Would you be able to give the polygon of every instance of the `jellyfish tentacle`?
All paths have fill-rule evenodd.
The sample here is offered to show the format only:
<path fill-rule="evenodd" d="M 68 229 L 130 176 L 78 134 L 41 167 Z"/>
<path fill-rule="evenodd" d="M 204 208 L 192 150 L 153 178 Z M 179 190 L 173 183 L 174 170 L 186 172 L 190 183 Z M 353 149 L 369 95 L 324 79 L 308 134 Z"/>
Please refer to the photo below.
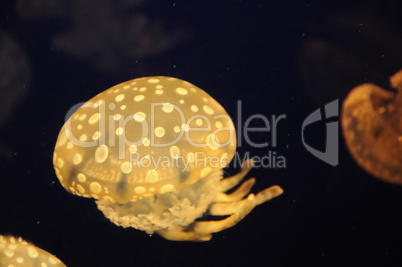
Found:
<path fill-rule="evenodd" d="M 255 197 L 255 202 L 256 206 L 259 205 L 260 205 L 280 195 L 284 192 L 282 188 L 280 186 L 276 185 L 274 185 L 264 190 L 259 192 Z"/>
<path fill-rule="evenodd" d="M 242 199 L 242 200 L 234 202 L 220 203 L 212 203 L 208 210 L 208 214 L 214 216 L 220 216 L 231 215 L 235 213 L 240 209 L 241 209 L 245 202 L 250 201 L 247 199 Z"/>
<path fill-rule="evenodd" d="M 161 230 L 157 232 L 161 236 L 166 239 L 176 241 L 209 241 L 213 233 L 219 232 L 234 226 L 238 223 L 253 210 L 256 205 L 264 199 L 269 200 L 265 196 L 270 195 L 271 198 L 278 194 L 282 190 L 278 190 L 279 186 L 268 188 L 272 190 L 265 190 L 259 193 L 260 195 L 258 202 L 256 202 L 256 196 L 253 194 L 249 194 L 247 198 L 237 202 L 231 203 L 220 203 L 212 204 L 208 212 L 212 215 L 222 215 L 233 214 L 224 220 L 214 221 L 197 221 L 192 224 L 191 231 L 179 230 Z M 270 191 L 270 194 L 266 193 Z"/>
<path fill-rule="evenodd" d="M 211 239 L 213 233 L 219 232 L 234 226 L 238 223 L 253 210 L 255 206 L 259 205 L 279 195 L 284 191 L 278 186 L 273 186 L 262 191 L 256 195 L 250 193 L 247 198 L 236 202 L 228 203 L 215 203 L 211 205 L 208 211 L 209 215 L 218 216 L 231 214 L 229 217 L 223 220 L 215 221 L 197 221 L 193 223 L 189 229 L 192 230 L 161 230 L 156 232 L 164 238 L 173 241 L 207 241 Z"/>
<path fill-rule="evenodd" d="M 172 241 L 192 241 L 199 242 L 208 241 L 212 238 L 212 234 L 200 235 L 197 233 L 192 231 L 176 230 L 169 230 L 165 229 L 157 232 L 157 234 L 166 239 Z"/>
<path fill-rule="evenodd" d="M 241 208 L 241 207 L 246 199 L 245 199 L 235 202 L 214 203 L 209 207 L 208 212 L 209 215 L 218 216 L 229 215 L 234 213 Z M 280 186 L 274 185 L 260 192 L 256 195 L 254 199 L 255 205 L 256 206 L 260 205 L 280 195 L 283 193 L 283 189 Z"/>
<path fill-rule="evenodd" d="M 222 193 L 218 193 L 215 199 L 214 198 L 214 202 L 219 202 L 217 203 L 224 202 L 232 202 L 240 200 L 244 198 L 250 191 L 255 182 L 255 178 L 251 178 L 243 183 L 237 190 L 230 194 Z"/>
<path fill-rule="evenodd" d="M 227 178 L 223 179 L 220 183 L 218 187 L 218 192 L 223 192 L 227 191 L 231 189 L 240 183 L 247 174 L 253 167 L 255 162 L 251 159 L 247 159 L 249 160 L 244 161 L 242 165 L 241 170 L 239 173 Z"/>
<path fill-rule="evenodd" d="M 197 233 L 202 234 L 206 234 L 219 232 L 229 228 L 235 225 L 243 219 L 246 215 L 250 213 L 255 206 L 254 199 L 254 194 L 250 194 L 246 200 L 238 211 L 227 218 L 223 220 L 217 221 L 203 221 L 194 223 L 193 230 Z"/>

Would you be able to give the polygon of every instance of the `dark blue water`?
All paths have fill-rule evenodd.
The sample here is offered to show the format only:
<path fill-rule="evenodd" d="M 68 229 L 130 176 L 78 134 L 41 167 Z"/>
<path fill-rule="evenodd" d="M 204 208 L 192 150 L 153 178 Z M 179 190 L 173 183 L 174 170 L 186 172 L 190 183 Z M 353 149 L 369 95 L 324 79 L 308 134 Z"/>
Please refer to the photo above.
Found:
<path fill-rule="evenodd" d="M 1 2 L 0 10 L 0 233 L 19 236 L 54 254 L 69 266 L 360 266 L 398 266 L 402 265 L 401 225 L 402 187 L 378 181 L 358 167 L 349 154 L 339 130 L 339 164 L 334 167 L 316 158 L 307 151 L 301 142 L 301 124 L 309 114 L 332 100 L 342 101 L 353 87 L 369 81 L 389 89 L 388 78 L 402 67 L 402 4 L 398 1 L 340 1 L 334 2 L 312 1 L 165 1 L 129 0 L 77 1 L 17 0 Z M 279 168 L 273 163 L 265 168 L 255 168 L 248 177 L 258 178 L 253 193 L 278 183 L 284 190 L 283 195 L 258 207 L 236 226 L 214 235 L 213 240 L 203 243 L 173 242 L 135 230 L 117 227 L 106 219 L 92 200 L 69 194 L 59 183 L 52 165 L 53 149 L 67 111 L 72 105 L 88 99 L 118 83 L 140 77 L 155 75 L 172 76 L 186 80 L 205 90 L 223 106 L 235 122 L 243 120 L 236 128 L 243 133 L 242 143 L 237 152 L 242 155 L 282 157 L 286 160 L 286 168 Z M 270 119 L 283 114 L 287 117 L 278 123 L 275 146 L 272 142 L 272 131 L 253 132 L 248 135 L 255 143 L 270 142 L 268 147 L 256 148 L 244 139 L 244 122 L 254 114 L 261 114 Z M 306 142 L 320 150 L 325 150 L 325 120 L 306 129 Z M 262 119 L 250 122 L 251 127 L 265 127 Z M 233 175 L 239 170 L 232 166 L 225 171 Z M 241 99 L 241 117 L 237 108 Z"/>

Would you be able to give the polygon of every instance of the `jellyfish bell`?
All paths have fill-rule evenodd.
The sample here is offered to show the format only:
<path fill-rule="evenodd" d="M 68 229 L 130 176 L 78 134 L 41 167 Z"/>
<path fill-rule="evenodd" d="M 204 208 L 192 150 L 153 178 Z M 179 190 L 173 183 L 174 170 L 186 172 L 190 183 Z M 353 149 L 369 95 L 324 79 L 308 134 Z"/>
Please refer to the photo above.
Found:
<path fill-rule="evenodd" d="M 390 78 L 391 85 L 397 92 L 385 90 L 373 84 L 365 84 L 358 86 L 351 91 L 343 103 L 341 119 L 344 137 L 348 148 L 351 154 L 358 164 L 365 170 L 372 175 L 385 181 L 398 184 L 402 184 L 402 69 Z"/>
<path fill-rule="evenodd" d="M 15 266 L 48 267 L 64 267 L 66 266 L 57 258 L 48 252 L 39 248 L 32 244 L 27 242 L 21 238 L 16 238 L 12 236 L 6 236 L 0 235 L 0 266 Z"/>
<path fill-rule="evenodd" d="M 227 113 L 221 105 L 204 91 L 192 84 L 176 78 L 158 76 L 134 79 L 114 86 L 91 99 L 72 114 L 61 130 L 56 143 L 54 154 L 54 167 L 61 184 L 70 192 L 77 195 L 96 199 L 98 207 L 111 221 L 118 225 L 137 228 L 151 234 L 155 232 L 168 239 L 201 241 L 210 239 L 213 232 L 217 232 L 232 226 L 242 219 L 253 207 L 282 193 L 281 189 L 277 186 L 267 189 L 255 196 L 251 193 L 248 198 L 243 199 L 249 192 L 254 180 L 247 181 L 236 191 L 230 195 L 223 193 L 238 184 L 251 167 L 251 162 L 246 162 L 241 173 L 230 178 L 223 179 L 223 170 L 234 156 L 236 148 L 236 137 L 234 125 Z M 204 213 L 212 211 L 212 215 L 222 214 L 227 215 L 233 214 L 223 221 L 195 222 Z"/>
<path fill-rule="evenodd" d="M 73 193 L 98 199 L 107 199 L 113 202 L 126 203 L 150 194 L 166 193 L 168 191 L 179 190 L 197 181 L 213 171 L 225 167 L 218 164 L 209 164 L 205 161 L 225 157 L 230 160 L 234 155 L 236 147 L 236 139 L 233 123 L 222 107 L 205 92 L 181 80 L 163 77 L 138 79 L 117 85 L 94 97 L 74 113 L 60 132 L 55 151 L 57 162 L 58 176 L 64 186 Z M 171 159 L 166 166 L 161 166 L 164 159 Z M 136 187 L 126 186 L 131 183 Z M 72 171 L 76 176 L 71 177 Z"/>

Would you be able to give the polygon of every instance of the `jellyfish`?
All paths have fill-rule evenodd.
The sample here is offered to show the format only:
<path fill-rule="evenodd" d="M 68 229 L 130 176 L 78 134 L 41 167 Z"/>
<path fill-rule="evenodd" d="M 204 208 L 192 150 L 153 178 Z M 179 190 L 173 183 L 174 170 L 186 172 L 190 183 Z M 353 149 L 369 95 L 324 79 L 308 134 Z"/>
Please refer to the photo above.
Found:
<path fill-rule="evenodd" d="M 238 185 L 253 166 L 253 160 L 243 161 L 241 172 L 231 177 L 223 178 L 223 168 L 229 164 L 235 153 L 236 147 L 236 134 L 232 120 L 222 106 L 208 94 L 194 85 L 181 79 L 161 76 L 134 79 L 114 86 L 92 98 L 72 114 L 60 131 L 55 147 L 53 161 L 56 174 L 62 185 L 69 192 L 79 196 L 95 199 L 97 206 L 110 221 L 125 228 L 131 227 L 144 231 L 149 234 L 157 233 L 165 239 L 177 241 L 209 241 L 213 234 L 233 226 L 243 219 L 253 208 L 281 194 L 283 190 L 277 184 L 256 194 L 249 193 L 256 179 L 249 179 L 231 193 L 225 193 Z M 221 220 L 197 220 L 205 215 L 216 216 L 226 216 Z"/>
<path fill-rule="evenodd" d="M 39 248 L 32 244 L 24 240 L 20 237 L 16 238 L 13 236 L 6 236 L 0 235 L 0 266 L 9 267 L 19 266 L 40 267 L 61 267 L 66 266 L 57 258 L 48 252 Z"/>
<path fill-rule="evenodd" d="M 353 157 L 364 170 L 376 177 L 391 183 L 402 184 L 402 81 L 402 69 L 390 78 L 391 86 L 397 91 L 391 91 L 385 90 L 373 84 L 365 84 L 358 86 L 351 91 L 343 103 L 342 114 L 342 125 L 344 137 L 348 148 Z"/>
<path fill-rule="evenodd" d="M 74 0 L 36 0 L 32 1 L 18 0 L 15 5 L 16 15 L 27 23 L 37 23 L 38 27 L 45 21 L 50 23 L 63 20 L 63 27 L 56 31 L 49 32 L 51 47 L 56 50 L 80 61 L 84 61 L 93 68 L 99 71 L 110 73 L 120 72 L 128 69 L 132 69 L 133 65 L 131 63 L 139 58 L 154 57 L 171 49 L 175 49 L 189 39 L 191 35 L 191 30 L 188 26 L 183 24 L 173 27 L 167 27 L 168 23 L 164 22 L 164 17 L 153 12 L 149 14 L 144 7 L 147 1 L 141 0 L 126 0 L 122 1 L 106 0 L 101 1 L 93 0 L 86 1 Z M 82 43 L 82 39 L 87 40 Z"/>

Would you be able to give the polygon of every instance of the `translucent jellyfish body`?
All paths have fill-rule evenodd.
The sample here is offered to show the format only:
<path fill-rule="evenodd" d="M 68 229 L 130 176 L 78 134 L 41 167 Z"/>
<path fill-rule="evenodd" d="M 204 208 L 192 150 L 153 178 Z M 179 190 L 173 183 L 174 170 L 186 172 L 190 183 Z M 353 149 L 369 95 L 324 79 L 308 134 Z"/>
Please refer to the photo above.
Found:
<path fill-rule="evenodd" d="M 16 238 L 12 236 L 4 236 L 0 235 L 0 266 L 9 267 L 25 266 L 28 267 L 65 267 L 65 265 L 57 258 L 51 254 L 27 242 L 20 238 Z"/>
<path fill-rule="evenodd" d="M 200 241 L 209 240 L 212 233 L 231 227 L 243 218 L 256 206 L 282 193 L 282 189 L 276 185 L 255 195 L 248 194 L 254 182 L 253 178 L 241 185 L 236 191 L 230 194 L 224 193 L 240 182 L 252 166 L 252 161 L 244 162 L 242 171 L 235 176 L 223 179 L 223 168 L 229 164 L 235 153 L 236 147 L 236 136 L 233 122 L 221 105 L 204 91 L 192 84 L 176 78 L 159 76 L 134 79 L 115 86 L 99 94 L 80 107 L 67 121 L 61 130 L 56 143 L 54 155 L 54 167 L 61 184 L 70 192 L 77 195 L 96 199 L 98 207 L 111 221 L 118 225 L 137 228 L 151 234 L 156 232 L 167 239 Z M 195 220 L 206 213 L 213 215 L 231 215 L 224 220 L 199 222 Z"/>

